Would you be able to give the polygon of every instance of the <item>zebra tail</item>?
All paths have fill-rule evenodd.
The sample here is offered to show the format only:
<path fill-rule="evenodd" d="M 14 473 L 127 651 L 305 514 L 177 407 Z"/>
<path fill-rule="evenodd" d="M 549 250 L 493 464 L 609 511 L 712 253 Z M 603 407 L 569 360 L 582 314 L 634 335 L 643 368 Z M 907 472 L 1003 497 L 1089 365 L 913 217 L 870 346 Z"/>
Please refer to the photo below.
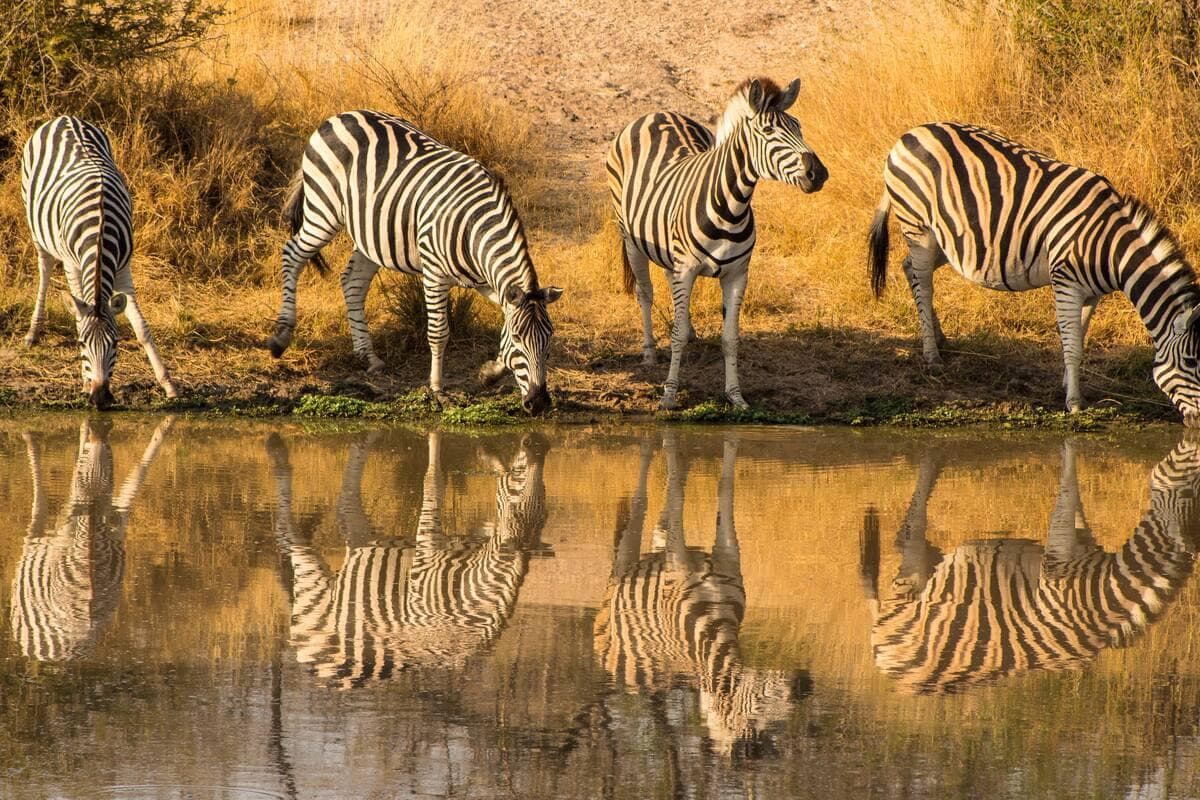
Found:
<path fill-rule="evenodd" d="M 871 286 L 876 299 L 881 297 L 886 287 L 889 245 L 889 234 L 888 221 L 890 213 L 890 200 L 885 191 L 884 196 L 875 214 L 868 236 L 868 264 L 871 275 Z"/>
<path fill-rule="evenodd" d="M 629 261 L 627 251 L 622 243 L 621 249 L 621 253 L 623 269 L 623 290 L 626 295 L 633 295 L 636 287 L 636 279 Z"/>
<path fill-rule="evenodd" d="M 297 170 L 288 186 L 286 199 L 282 211 L 282 220 L 284 225 L 294 237 L 299 231 L 303 223 L 304 180 L 302 170 Z M 320 275 L 325 276 L 329 274 L 329 264 L 319 251 L 310 259 Z"/>

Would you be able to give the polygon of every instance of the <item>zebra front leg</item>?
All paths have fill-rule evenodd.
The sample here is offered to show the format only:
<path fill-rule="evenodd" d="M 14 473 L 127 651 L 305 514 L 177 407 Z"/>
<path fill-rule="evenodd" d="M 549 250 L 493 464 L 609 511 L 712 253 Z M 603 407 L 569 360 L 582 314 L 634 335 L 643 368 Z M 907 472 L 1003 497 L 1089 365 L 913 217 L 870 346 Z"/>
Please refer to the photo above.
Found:
<path fill-rule="evenodd" d="M 741 584 L 740 553 L 734 519 L 734 488 L 738 442 L 737 435 L 727 435 L 723 442 L 722 466 L 717 490 L 718 504 L 716 537 L 711 555 L 714 572 L 719 575 L 731 577 Z"/>
<path fill-rule="evenodd" d="M 624 243 L 625 255 L 635 282 L 635 291 L 642 315 L 643 341 L 643 365 L 655 365 L 657 361 L 656 343 L 654 338 L 652 318 L 653 288 L 649 268 L 649 259 L 627 238 Z"/>
<path fill-rule="evenodd" d="M 427 277 L 423 283 L 427 314 L 427 336 L 431 353 L 431 362 L 429 384 L 430 391 L 436 396 L 440 396 L 442 392 L 442 382 L 444 349 L 449 337 L 448 321 L 449 301 L 449 287 Z"/>
<path fill-rule="evenodd" d="M 340 282 L 347 311 L 353 350 L 359 356 L 366 359 L 368 375 L 382 371 L 384 363 L 374 352 L 371 341 L 365 311 L 365 300 L 371 284 L 380 267 L 356 249 L 352 254 L 340 277 Z"/>
<path fill-rule="evenodd" d="M 743 269 L 733 273 L 726 273 L 720 278 L 723 298 L 722 310 L 723 320 L 722 345 L 725 365 L 725 396 L 729 403 L 738 408 L 747 408 L 748 404 L 743 398 L 739 384 L 737 365 L 739 333 L 740 309 L 746 288 L 748 272 Z"/>
<path fill-rule="evenodd" d="M 1080 411 L 1082 407 L 1082 400 L 1079 377 L 1083 353 L 1083 310 L 1085 303 L 1080 294 L 1078 286 L 1065 280 L 1055 280 L 1053 283 L 1056 315 L 1064 359 L 1064 372 L 1063 383 L 1066 395 L 1065 404 L 1068 411 L 1072 413 Z"/>
<path fill-rule="evenodd" d="M 444 483 L 440 459 L 440 431 L 434 430 L 429 432 L 427 441 L 428 459 L 422 487 L 422 500 L 415 541 L 418 546 L 432 546 L 442 534 L 441 506 L 444 494 Z"/>
<path fill-rule="evenodd" d="M 678 392 L 680 381 L 679 377 L 683 354 L 687 339 L 687 331 L 691 329 L 690 312 L 690 299 L 696 275 L 692 269 L 688 269 L 680 276 L 668 271 L 673 302 L 675 323 L 672 327 L 671 354 L 671 361 L 667 380 L 664 387 L 664 394 L 660 402 L 660 409 L 672 410 L 679 408 Z"/>
<path fill-rule="evenodd" d="M 1074 442 L 1066 440 L 1062 443 L 1060 483 L 1055 505 L 1050 518 L 1043 568 L 1048 574 L 1061 577 L 1067 574 L 1065 567 L 1072 562 L 1084 557 L 1095 544 L 1084 511 L 1080 495 L 1077 474 L 1077 456 Z"/>
<path fill-rule="evenodd" d="M 125 295 L 126 301 L 123 312 L 131 325 L 137 340 L 142 347 L 152 368 L 157 382 L 168 398 L 178 398 L 178 391 L 156 347 L 152 334 L 136 300 L 130 269 L 126 267 L 117 274 L 114 281 L 114 290 Z"/>
<path fill-rule="evenodd" d="M 940 366 L 942 362 L 938 346 L 944 340 L 933 304 L 933 269 L 917 265 L 911 252 L 903 261 L 903 269 L 911 290 L 917 310 L 920 334 L 924 358 L 928 366 L 933 367 Z"/>
<path fill-rule="evenodd" d="M 53 270 L 58 266 L 59 262 L 46 252 L 38 248 L 39 280 L 29 330 L 24 340 L 25 346 L 33 346 L 39 340 L 46 313 L 45 306 L 46 296 Z"/>

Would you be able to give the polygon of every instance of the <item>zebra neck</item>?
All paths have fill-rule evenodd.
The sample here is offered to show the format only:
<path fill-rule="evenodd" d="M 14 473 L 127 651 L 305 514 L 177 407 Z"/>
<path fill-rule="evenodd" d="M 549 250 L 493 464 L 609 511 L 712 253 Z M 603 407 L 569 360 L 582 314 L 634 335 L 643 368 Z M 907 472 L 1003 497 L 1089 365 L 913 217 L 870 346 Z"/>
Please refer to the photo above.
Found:
<path fill-rule="evenodd" d="M 720 211 L 723 219 L 727 221 L 739 220 L 748 213 L 754 190 L 760 177 L 754 167 L 751 152 L 748 122 L 742 121 L 724 142 L 706 153 L 712 160 L 707 171 L 708 179 L 708 197 L 710 208 Z"/>
<path fill-rule="evenodd" d="M 1118 286 L 1137 311 L 1150 334 L 1156 348 L 1172 335 L 1174 320 L 1181 314 L 1187 314 L 1200 303 L 1200 286 L 1190 265 L 1177 253 L 1172 252 L 1164 258 L 1152 253 L 1147 258 L 1145 248 L 1129 247 L 1122 256 L 1117 268 Z"/>

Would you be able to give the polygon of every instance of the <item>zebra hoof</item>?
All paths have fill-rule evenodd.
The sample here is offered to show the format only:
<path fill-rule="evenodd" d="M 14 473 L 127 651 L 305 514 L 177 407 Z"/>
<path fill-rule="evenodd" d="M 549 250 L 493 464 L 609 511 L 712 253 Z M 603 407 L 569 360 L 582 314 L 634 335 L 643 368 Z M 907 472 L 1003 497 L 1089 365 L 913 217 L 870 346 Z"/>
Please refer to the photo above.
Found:
<path fill-rule="evenodd" d="M 281 343 L 274 338 L 269 341 L 268 348 L 272 357 L 277 359 L 281 357 L 288 345 Z"/>
<path fill-rule="evenodd" d="M 23 340 L 26 347 L 33 347 L 38 341 L 41 336 L 37 333 L 31 332 L 26 335 Z"/>
<path fill-rule="evenodd" d="M 172 399 L 176 399 L 179 395 L 178 390 L 172 380 L 167 379 L 160 385 L 164 391 L 167 398 Z"/>
<path fill-rule="evenodd" d="M 653 366 L 657 364 L 657 351 L 653 348 L 643 349 L 642 363 L 646 366 Z"/>
<path fill-rule="evenodd" d="M 660 401 L 659 409 L 669 411 L 676 410 L 681 406 L 677 396 L 672 394 L 673 395 L 664 395 Z"/>
<path fill-rule="evenodd" d="M 381 373 L 383 370 L 385 365 L 383 361 L 376 357 L 370 356 L 368 359 L 368 365 L 365 372 L 369 375 L 375 375 Z"/>
<path fill-rule="evenodd" d="M 739 409 L 747 409 L 750 407 L 740 393 L 728 394 L 726 396 L 727 402 L 733 407 Z"/>

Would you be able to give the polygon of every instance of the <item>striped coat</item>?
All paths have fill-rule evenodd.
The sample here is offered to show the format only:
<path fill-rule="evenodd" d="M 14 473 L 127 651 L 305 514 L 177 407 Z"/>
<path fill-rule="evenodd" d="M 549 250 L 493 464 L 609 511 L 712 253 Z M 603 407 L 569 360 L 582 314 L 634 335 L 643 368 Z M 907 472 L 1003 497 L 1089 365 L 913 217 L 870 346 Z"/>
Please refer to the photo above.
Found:
<path fill-rule="evenodd" d="M 947 693 L 1028 671 L 1079 669 L 1090 663 L 1104 648 L 1129 646 L 1169 606 L 1191 574 L 1200 530 L 1194 499 L 1200 486 L 1200 452 L 1183 442 L 1156 467 L 1151 476 L 1151 505 L 1126 543 L 1113 554 L 1094 544 L 1080 505 L 1072 449 L 1065 447 L 1063 477 L 1046 545 L 1018 538 L 967 542 L 943 557 L 924 541 L 924 506 L 936 480 L 936 472 L 926 463 L 898 542 L 904 553 L 893 598 L 878 602 L 870 573 L 878 574 L 878 520 L 869 514 L 867 539 L 875 538 L 872 567 L 864 557 L 865 584 L 876 611 L 871 637 L 876 664 L 909 693 Z"/>
<path fill-rule="evenodd" d="M 146 353 L 157 380 L 169 398 L 178 393 L 160 357 L 134 294 L 130 265 L 133 250 L 132 203 L 125 179 L 114 162 L 110 142 L 102 130 L 84 120 L 61 116 L 39 127 L 24 146 L 22 162 L 22 192 L 27 220 L 39 257 L 39 283 L 26 344 L 31 347 L 39 340 L 45 320 L 45 297 L 54 269 L 63 266 L 70 295 L 68 310 L 75 318 L 81 350 L 83 388 L 93 405 L 106 409 L 113 401 L 109 383 L 117 358 L 116 314 L 124 313 Z"/>
<path fill-rule="evenodd" d="M 607 161 L 608 182 L 623 243 L 626 292 L 636 289 L 643 320 L 643 356 L 646 364 L 655 364 L 656 356 L 651 316 L 653 293 L 648 266 L 651 260 L 665 270 L 671 290 L 675 323 L 672 334 L 671 364 L 661 406 L 670 409 L 678 406 L 679 371 L 684 345 L 694 334 L 690 319 L 690 301 L 694 280 L 703 275 L 721 280 L 724 322 L 722 341 L 726 370 L 725 395 L 732 404 L 745 407 L 737 376 L 738 319 L 747 281 L 747 268 L 757 235 L 750 203 L 759 179 L 781 180 L 809 192 L 820 190 L 829 173 L 803 138 L 799 122 L 787 112 L 799 90 L 799 79 L 783 90 L 767 79 L 752 79 L 741 84 L 730 99 L 714 136 L 706 127 L 682 115 L 659 112 L 635 120 L 620 133 L 611 146 Z"/>
<path fill-rule="evenodd" d="M 541 471 L 544 449 L 532 444 L 521 451 L 497 481 L 497 519 L 478 537 L 449 536 L 442 528 L 441 509 L 444 487 L 440 459 L 440 434 L 432 432 L 429 439 L 430 455 L 415 541 L 410 544 L 386 543 L 373 534 L 363 510 L 360 485 L 369 447 L 359 442 L 352 446 L 338 503 L 338 517 L 349 542 L 344 563 L 334 574 L 312 546 L 301 543 L 291 525 L 291 474 L 285 445 L 276 437 L 267 446 L 277 493 L 277 538 L 291 568 L 292 621 L 290 639 L 298 660 L 329 686 L 354 688 L 389 679 L 400 670 L 412 667 L 460 668 L 471 657 L 485 650 L 500 634 L 514 610 L 532 549 L 539 547 L 546 516 Z"/>
<path fill-rule="evenodd" d="M 442 358 L 448 336 L 449 289 L 456 286 L 471 287 L 501 307 L 504 314 L 500 356 L 481 373 L 488 382 L 497 379 L 505 368 L 513 371 L 528 412 L 539 413 L 547 407 L 546 362 L 552 331 L 546 307 L 561 296 L 561 289 L 540 287 L 521 223 L 505 185 L 473 158 L 447 147 L 400 118 L 371 110 L 339 113 L 323 122 L 310 138 L 283 212 L 293 234 L 283 250 L 283 302 L 269 349 L 278 358 L 289 344 L 296 324 L 296 286 L 300 269 L 310 259 L 324 270 L 320 250 L 345 228 L 356 249 L 341 277 L 355 353 L 365 358 L 372 373 L 384 366 L 372 348 L 363 305 L 372 280 L 381 267 L 420 276 L 427 308 L 427 331 L 432 357 L 429 388 L 442 391 Z"/>
<path fill-rule="evenodd" d="M 943 333 L 932 302 L 932 272 L 945 263 L 974 283 L 1005 292 L 1052 286 L 1064 359 L 1067 408 L 1073 411 L 1082 407 L 1079 379 L 1084 340 L 1094 308 L 1103 296 L 1122 291 L 1138 311 L 1150 334 L 1155 348 L 1154 378 L 1191 426 L 1200 421 L 1200 286 L 1172 236 L 1137 201 L 1121 195 L 1104 176 L 1050 158 L 985 129 L 956 123 L 934 123 L 909 130 L 893 147 L 884 168 L 885 191 L 869 234 L 869 264 L 877 297 L 884 289 L 888 263 L 888 217 L 894 212 L 909 252 L 902 265 L 917 307 L 924 355 L 929 364 L 939 364 Z"/>

